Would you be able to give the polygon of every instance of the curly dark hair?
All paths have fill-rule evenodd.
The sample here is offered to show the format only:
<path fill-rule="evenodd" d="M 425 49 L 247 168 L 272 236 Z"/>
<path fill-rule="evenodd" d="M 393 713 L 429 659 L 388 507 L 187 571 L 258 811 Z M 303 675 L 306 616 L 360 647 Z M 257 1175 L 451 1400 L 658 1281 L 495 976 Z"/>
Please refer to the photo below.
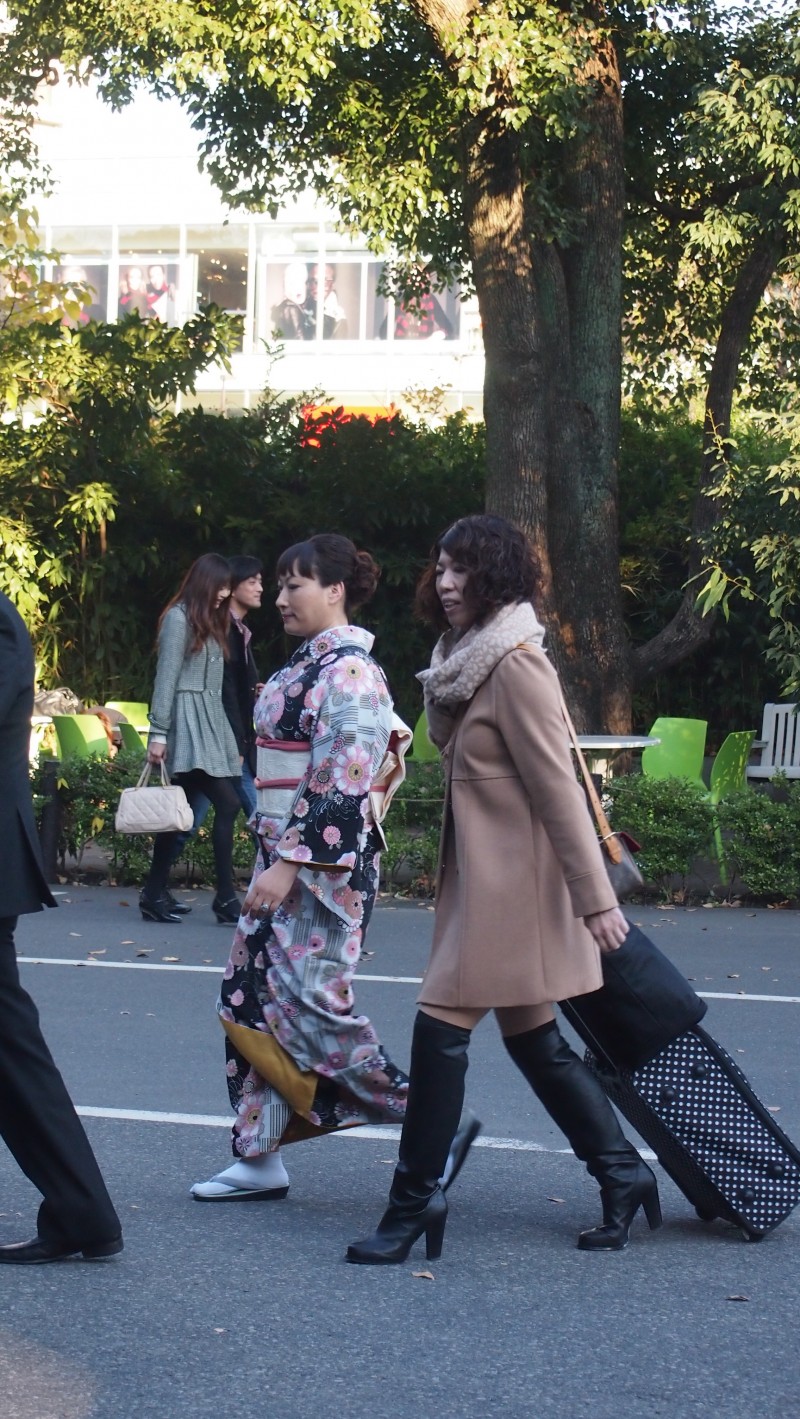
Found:
<path fill-rule="evenodd" d="M 476 607 L 479 623 L 502 606 L 515 602 L 532 600 L 542 581 L 536 555 L 528 538 L 507 519 L 489 514 L 462 517 L 440 534 L 431 551 L 429 564 L 418 583 L 415 605 L 416 613 L 424 620 L 441 629 L 448 625 L 436 588 L 436 567 L 440 553 L 444 551 L 468 571 L 467 594 Z"/>

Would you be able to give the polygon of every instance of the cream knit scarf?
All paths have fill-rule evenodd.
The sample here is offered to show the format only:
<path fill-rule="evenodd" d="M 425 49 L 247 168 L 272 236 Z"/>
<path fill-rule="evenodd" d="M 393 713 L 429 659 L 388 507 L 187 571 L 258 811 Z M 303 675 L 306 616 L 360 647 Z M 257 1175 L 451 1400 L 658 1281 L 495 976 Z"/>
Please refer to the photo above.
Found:
<path fill-rule="evenodd" d="M 451 630 L 444 633 L 434 647 L 430 668 L 418 673 L 417 678 L 423 683 L 426 714 L 430 738 L 438 748 L 443 749 L 451 735 L 458 705 L 470 700 L 498 663 L 508 652 L 523 642 L 542 647 L 545 632 L 530 602 L 515 602 L 501 608 L 485 623 L 471 626 L 466 632 Z"/>

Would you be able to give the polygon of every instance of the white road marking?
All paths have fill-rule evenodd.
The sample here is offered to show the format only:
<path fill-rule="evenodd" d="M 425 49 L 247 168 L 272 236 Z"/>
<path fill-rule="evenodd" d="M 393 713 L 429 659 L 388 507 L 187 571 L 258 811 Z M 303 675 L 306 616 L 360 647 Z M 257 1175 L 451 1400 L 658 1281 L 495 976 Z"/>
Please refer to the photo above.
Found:
<path fill-rule="evenodd" d="M 222 1116 L 97 1107 L 77 1105 L 77 1113 L 83 1117 L 149 1123 L 230 1129 L 232 1117 Z M 571 1155 L 572 1150 L 565 1148 L 553 1148 L 528 1140 L 480 1135 L 474 1142 L 473 1147 L 504 1151 L 519 1151 L 565 1155 Z M 396 1144 L 400 1137 L 400 1128 L 391 1126 L 373 1126 L 365 1125 L 328 1135 L 333 1138 L 372 1141 L 390 1141 Z M 653 1159 L 656 1154 L 640 1149 L 642 1158 Z"/>
<path fill-rule="evenodd" d="M 223 966 L 193 965 L 144 961 L 102 961 L 92 957 L 79 959 L 55 958 L 46 958 L 38 956 L 18 956 L 17 961 L 21 964 L 81 967 L 94 967 L 143 971 L 164 971 L 213 974 L 219 978 L 222 974 Z M 727 992 L 697 991 L 701 998 L 709 1000 L 717 999 L 769 1003 L 800 1003 L 800 996 L 753 994 L 745 992 Z M 358 972 L 356 982 L 416 985 L 422 984 L 422 977 L 377 975 Z"/>

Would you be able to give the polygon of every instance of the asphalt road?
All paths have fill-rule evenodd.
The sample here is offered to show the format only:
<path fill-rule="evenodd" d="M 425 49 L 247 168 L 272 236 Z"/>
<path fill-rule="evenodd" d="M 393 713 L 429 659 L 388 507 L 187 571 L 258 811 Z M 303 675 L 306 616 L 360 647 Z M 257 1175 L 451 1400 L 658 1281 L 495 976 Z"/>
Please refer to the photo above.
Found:
<path fill-rule="evenodd" d="M 427 1266 L 421 1244 L 404 1267 L 360 1268 L 343 1264 L 345 1244 L 371 1230 L 383 1208 L 397 1144 L 378 1130 L 356 1132 L 286 1150 L 293 1185 L 286 1203 L 200 1205 L 188 1197 L 188 1185 L 226 1164 L 228 1107 L 214 1002 L 231 935 L 211 917 L 208 893 L 185 894 L 194 911 L 178 928 L 142 923 L 132 891 L 65 887 L 60 910 L 22 920 L 17 937 L 23 977 L 40 1007 L 45 1032 L 85 1121 L 124 1223 L 127 1250 L 113 1263 L 0 1269 L 0 1419 L 234 1419 L 360 1416 L 383 1419 L 500 1415 L 513 1419 L 667 1419 L 751 1419 L 769 1412 L 800 1416 L 797 1260 L 800 1211 L 756 1247 L 722 1224 L 704 1225 L 659 1169 L 665 1227 L 651 1235 L 641 1219 L 624 1254 L 589 1255 L 575 1250 L 576 1232 L 600 1218 L 596 1189 L 509 1063 L 490 1020 L 475 1033 L 467 1092 L 486 1129 L 453 1193 L 442 1261 Z M 631 914 L 710 999 L 706 1024 L 735 1057 L 788 1133 L 800 1139 L 800 942 L 794 913 L 702 908 L 692 911 L 635 910 Z M 432 914 L 423 906 L 387 902 L 375 914 L 356 998 L 399 1063 L 406 1065 L 416 989 L 430 938 Z M 0 1239 L 17 1240 L 32 1234 L 38 1195 L 0 1150 Z"/>

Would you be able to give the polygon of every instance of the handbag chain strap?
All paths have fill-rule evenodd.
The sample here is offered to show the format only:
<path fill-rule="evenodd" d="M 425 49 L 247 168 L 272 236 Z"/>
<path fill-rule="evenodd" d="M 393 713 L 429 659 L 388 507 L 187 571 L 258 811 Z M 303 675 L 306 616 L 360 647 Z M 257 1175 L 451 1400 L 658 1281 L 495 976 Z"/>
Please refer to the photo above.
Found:
<path fill-rule="evenodd" d="M 600 835 L 612 862 L 619 863 L 623 858 L 623 851 L 618 839 L 607 818 L 581 748 L 574 725 L 562 695 L 561 709 L 578 762 L 587 795 L 591 805 Z"/>

